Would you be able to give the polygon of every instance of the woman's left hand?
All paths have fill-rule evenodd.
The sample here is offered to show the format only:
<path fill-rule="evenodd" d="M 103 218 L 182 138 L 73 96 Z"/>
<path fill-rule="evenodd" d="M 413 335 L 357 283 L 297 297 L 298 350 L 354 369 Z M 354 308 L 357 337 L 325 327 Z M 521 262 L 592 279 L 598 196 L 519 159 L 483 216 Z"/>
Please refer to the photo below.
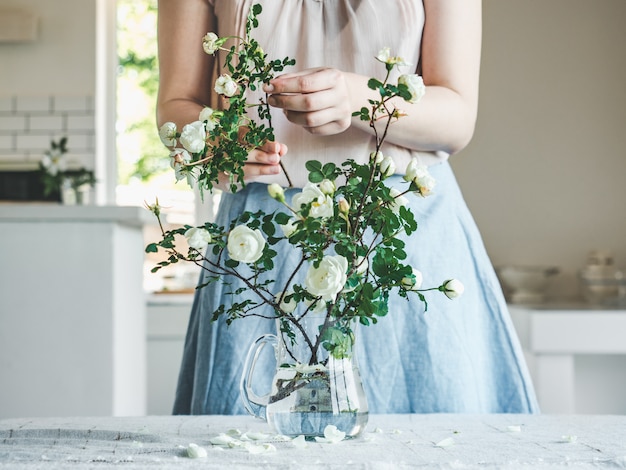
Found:
<path fill-rule="evenodd" d="M 272 107 L 282 108 L 288 120 L 293 123 L 301 126 L 311 133 L 319 135 L 329 135 L 341 133 L 350 126 L 352 112 L 346 77 L 342 71 L 332 68 L 323 68 L 308 69 L 300 72 L 284 74 L 271 80 L 270 84 L 264 86 L 264 91 L 269 94 L 268 102 Z"/>

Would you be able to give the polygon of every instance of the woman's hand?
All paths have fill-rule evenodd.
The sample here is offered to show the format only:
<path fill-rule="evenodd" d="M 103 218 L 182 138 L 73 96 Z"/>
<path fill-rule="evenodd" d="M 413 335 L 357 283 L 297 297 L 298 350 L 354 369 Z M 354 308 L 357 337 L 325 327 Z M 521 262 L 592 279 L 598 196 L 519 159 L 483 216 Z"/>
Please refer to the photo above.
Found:
<path fill-rule="evenodd" d="M 350 126 L 352 112 L 349 92 L 345 75 L 339 70 L 332 68 L 314 68 L 295 73 L 289 73 L 277 77 L 264 87 L 264 91 L 269 94 L 268 102 L 272 107 L 282 108 L 288 120 L 293 123 L 302 126 L 310 133 L 320 135 L 329 135 L 341 133 Z"/>
<path fill-rule="evenodd" d="M 268 141 L 261 147 L 253 150 L 249 153 L 247 161 L 244 166 L 244 180 L 247 181 L 260 176 L 277 174 L 281 172 L 280 160 L 287 153 L 287 146 L 281 143 Z M 226 188 L 229 184 L 229 175 L 222 173 L 219 176 L 219 187 Z"/>

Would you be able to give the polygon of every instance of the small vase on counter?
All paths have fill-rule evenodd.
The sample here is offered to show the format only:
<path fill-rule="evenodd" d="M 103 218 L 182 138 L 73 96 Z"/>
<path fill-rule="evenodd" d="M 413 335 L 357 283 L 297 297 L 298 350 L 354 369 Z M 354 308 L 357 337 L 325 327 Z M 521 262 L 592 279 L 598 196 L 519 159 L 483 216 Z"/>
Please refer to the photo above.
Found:
<path fill-rule="evenodd" d="M 83 184 L 79 186 L 74 185 L 72 178 L 65 178 L 62 184 L 61 191 L 61 200 L 63 205 L 89 205 L 91 202 L 91 185 L 87 184 Z"/>
<path fill-rule="evenodd" d="M 612 254 L 604 251 L 593 251 L 589 253 L 586 266 L 580 271 L 580 278 L 582 285 L 584 299 L 591 304 L 598 305 L 608 305 L 620 303 L 621 298 L 623 302 L 626 298 L 626 279 L 624 279 L 624 273 L 617 268 Z"/>

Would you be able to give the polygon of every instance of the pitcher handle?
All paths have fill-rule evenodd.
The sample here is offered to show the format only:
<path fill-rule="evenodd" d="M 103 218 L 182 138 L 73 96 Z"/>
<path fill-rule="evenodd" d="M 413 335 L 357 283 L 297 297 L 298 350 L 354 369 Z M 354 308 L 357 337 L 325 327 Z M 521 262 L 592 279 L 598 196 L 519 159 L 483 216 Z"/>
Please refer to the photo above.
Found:
<path fill-rule="evenodd" d="M 254 369 L 260 353 L 265 346 L 270 343 L 276 351 L 278 343 L 278 339 L 276 335 L 270 334 L 265 334 L 257 339 L 251 346 L 249 350 L 245 361 L 240 384 L 240 394 L 245 408 L 252 416 L 266 420 L 266 408 L 269 401 L 270 392 L 262 396 L 258 396 L 253 390 L 251 384 Z"/>

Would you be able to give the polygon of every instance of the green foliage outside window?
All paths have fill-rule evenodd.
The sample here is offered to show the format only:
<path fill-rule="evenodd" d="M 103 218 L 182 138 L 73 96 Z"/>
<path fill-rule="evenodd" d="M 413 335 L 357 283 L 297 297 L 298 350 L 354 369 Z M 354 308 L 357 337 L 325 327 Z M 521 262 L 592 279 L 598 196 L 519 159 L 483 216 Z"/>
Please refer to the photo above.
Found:
<path fill-rule="evenodd" d="M 118 29 L 117 33 L 118 49 L 118 64 L 117 134 L 119 183 L 125 185 L 134 180 L 148 182 L 153 176 L 162 174 L 169 169 L 169 160 L 163 157 L 163 148 L 156 129 L 155 114 L 156 97 L 158 86 L 158 68 L 156 34 L 157 0 L 118 0 L 117 5 Z"/>

